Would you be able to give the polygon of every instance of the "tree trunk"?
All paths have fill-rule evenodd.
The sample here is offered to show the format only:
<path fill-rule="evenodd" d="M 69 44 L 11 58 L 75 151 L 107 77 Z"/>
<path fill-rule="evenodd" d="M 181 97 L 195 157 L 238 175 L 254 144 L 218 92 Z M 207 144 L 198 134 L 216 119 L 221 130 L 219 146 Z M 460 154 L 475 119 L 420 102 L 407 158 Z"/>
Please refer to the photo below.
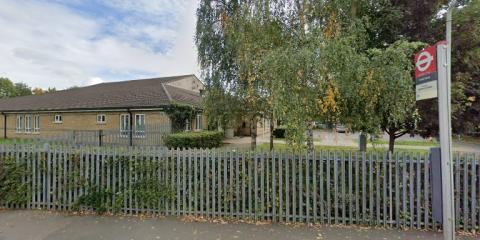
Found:
<path fill-rule="evenodd" d="M 308 125 L 307 142 L 307 147 L 309 152 L 313 152 L 314 151 L 313 134 L 313 122 L 309 122 Z"/>
<path fill-rule="evenodd" d="M 366 152 L 367 148 L 367 140 L 368 142 L 367 136 L 365 132 L 361 132 L 360 136 L 359 137 L 359 148 L 361 152 Z"/>
<path fill-rule="evenodd" d="M 394 146 L 396 138 L 394 131 L 393 133 L 389 133 L 389 153 L 390 151 L 393 155 L 394 150 Z"/>
<path fill-rule="evenodd" d="M 270 150 L 271 152 L 274 148 L 274 144 L 273 142 L 274 138 L 273 134 L 274 128 L 274 123 L 273 114 L 271 114 L 270 121 L 269 132 L 270 130 Z"/>
<path fill-rule="evenodd" d="M 251 128 L 251 148 L 254 149 L 255 149 L 257 144 L 256 145 L 257 131 L 257 118 L 255 117 L 253 117 L 251 123 L 250 130 Z"/>

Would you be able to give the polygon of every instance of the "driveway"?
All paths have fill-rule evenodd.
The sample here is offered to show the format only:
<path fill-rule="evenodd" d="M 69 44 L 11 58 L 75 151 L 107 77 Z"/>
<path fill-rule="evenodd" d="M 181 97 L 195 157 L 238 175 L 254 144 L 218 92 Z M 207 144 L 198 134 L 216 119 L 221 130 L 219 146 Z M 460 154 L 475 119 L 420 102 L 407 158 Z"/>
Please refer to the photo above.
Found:
<path fill-rule="evenodd" d="M 442 234 L 437 232 L 389 230 L 363 227 L 343 226 L 308 226 L 304 225 L 296 226 L 277 224 L 262 224 L 230 223 L 226 224 L 205 222 L 191 222 L 172 217 L 151 219 L 132 217 L 106 216 L 77 216 L 56 212 L 19 210 L 15 211 L 4 210 L 0 212 L 0 240 L 17 240 L 69 239 L 73 240 L 80 239 L 113 239 L 117 240 L 148 239 L 171 239 L 177 240 L 188 239 L 207 240 L 228 239 L 269 240 L 273 239 L 278 240 L 312 239 L 319 240 L 329 239 L 333 240 L 348 239 L 376 239 L 380 240 L 391 239 L 442 239 Z M 458 239 L 474 239 L 474 237 L 464 237 Z"/>

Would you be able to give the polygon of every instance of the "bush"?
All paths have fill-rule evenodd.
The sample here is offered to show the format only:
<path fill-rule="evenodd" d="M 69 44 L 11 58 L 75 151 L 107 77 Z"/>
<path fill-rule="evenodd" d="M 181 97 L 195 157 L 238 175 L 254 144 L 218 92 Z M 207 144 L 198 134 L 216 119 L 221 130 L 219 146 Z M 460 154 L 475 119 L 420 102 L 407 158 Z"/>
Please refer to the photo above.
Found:
<path fill-rule="evenodd" d="M 286 130 L 285 128 L 280 127 L 275 129 L 274 128 L 273 134 L 275 138 L 285 138 L 285 134 Z"/>
<path fill-rule="evenodd" d="M 165 140 L 165 143 L 168 148 L 215 148 L 221 146 L 224 134 L 222 132 L 212 131 L 204 131 L 200 132 L 184 132 L 172 134 L 168 135 Z"/>

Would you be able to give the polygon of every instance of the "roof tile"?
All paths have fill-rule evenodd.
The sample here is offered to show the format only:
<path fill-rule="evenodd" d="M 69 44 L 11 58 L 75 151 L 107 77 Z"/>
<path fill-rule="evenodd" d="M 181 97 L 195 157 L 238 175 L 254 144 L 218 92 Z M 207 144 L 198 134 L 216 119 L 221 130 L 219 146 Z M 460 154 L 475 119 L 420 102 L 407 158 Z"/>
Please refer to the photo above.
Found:
<path fill-rule="evenodd" d="M 0 100 L 0 112 L 19 111 L 38 111 L 61 110 L 84 110 L 99 109 L 151 107 L 158 107 L 177 103 L 190 105 L 200 107 L 201 103 L 201 98 L 199 93 L 167 85 L 168 83 L 186 78 L 196 77 L 193 75 L 185 75 L 179 76 L 128 81 L 103 83 L 80 88 L 59 91 L 37 96 L 26 96 Z"/>

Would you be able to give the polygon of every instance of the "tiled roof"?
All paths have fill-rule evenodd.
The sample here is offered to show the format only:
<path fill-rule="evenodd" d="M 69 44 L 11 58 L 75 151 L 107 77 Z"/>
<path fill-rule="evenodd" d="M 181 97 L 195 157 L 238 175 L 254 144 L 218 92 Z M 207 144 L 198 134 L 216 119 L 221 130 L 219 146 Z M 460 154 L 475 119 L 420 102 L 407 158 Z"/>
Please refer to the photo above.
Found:
<path fill-rule="evenodd" d="M 197 78 L 193 75 L 186 75 L 184 76 L 179 76 L 127 81 L 102 83 L 95 85 L 40 95 L 26 96 L 0 100 L 0 112 L 23 111 L 43 111 L 66 110 L 118 109 L 125 108 L 148 108 L 165 106 L 173 104 L 184 104 L 201 107 L 201 98 L 199 93 L 176 87 L 166 84 L 187 78 Z"/>

